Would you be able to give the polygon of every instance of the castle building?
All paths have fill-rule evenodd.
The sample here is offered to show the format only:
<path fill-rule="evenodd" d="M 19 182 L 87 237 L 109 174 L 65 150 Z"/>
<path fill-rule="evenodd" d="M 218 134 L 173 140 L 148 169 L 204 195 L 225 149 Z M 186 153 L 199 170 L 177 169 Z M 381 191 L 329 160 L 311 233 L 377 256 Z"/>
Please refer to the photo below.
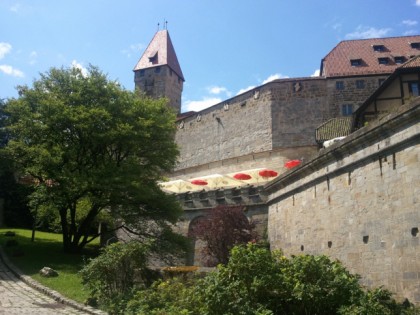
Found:
<path fill-rule="evenodd" d="M 176 227 L 186 236 L 197 221 L 217 205 L 246 205 L 246 217 L 258 220 L 261 234 L 267 230 L 271 249 L 281 249 L 287 254 L 325 254 L 342 261 L 346 267 L 362 276 L 362 281 L 367 287 L 384 285 L 402 299 L 406 298 L 420 305 L 420 236 L 419 232 L 420 222 L 419 202 L 420 186 L 420 36 L 397 37 L 342 41 L 321 60 L 320 77 L 287 78 L 272 81 L 198 112 L 179 113 L 175 138 L 180 150 L 178 164 L 169 176 L 170 181 L 160 184 L 165 191 L 176 194 L 184 209 L 184 218 Z M 171 105 L 179 110 L 183 77 L 166 29 L 157 33 L 135 68 L 136 87 L 149 95 L 158 97 L 163 95 L 171 99 Z M 200 265 L 198 247 L 187 263 Z M 166 71 L 165 80 L 156 68 L 160 67 Z M 171 69 L 177 80 L 170 80 Z M 289 168 L 290 162 L 296 162 L 296 167 Z M 331 139 L 333 144 L 326 148 Z"/>

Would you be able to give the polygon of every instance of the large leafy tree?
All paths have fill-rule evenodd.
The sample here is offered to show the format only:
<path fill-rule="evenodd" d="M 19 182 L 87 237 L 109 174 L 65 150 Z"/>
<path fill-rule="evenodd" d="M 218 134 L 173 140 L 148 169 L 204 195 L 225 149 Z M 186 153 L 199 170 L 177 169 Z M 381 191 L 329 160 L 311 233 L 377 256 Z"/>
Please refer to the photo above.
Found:
<path fill-rule="evenodd" d="M 153 100 L 124 89 L 116 82 L 110 80 L 98 68 L 90 66 L 86 75 L 78 68 L 53 68 L 35 80 L 32 87 L 18 87 L 20 97 L 6 101 L 10 139 L 4 151 L 15 163 L 21 174 L 30 176 L 34 190 L 30 197 L 31 205 L 35 208 L 40 205 L 56 209 L 60 217 L 64 250 L 68 252 L 78 252 L 98 234 L 92 234 L 92 224 L 99 214 L 106 212 L 130 226 L 143 237 L 170 240 L 170 225 L 176 221 L 182 211 L 174 198 L 163 193 L 156 182 L 174 166 L 178 152 L 173 139 L 175 114 L 166 105 L 166 100 Z"/>

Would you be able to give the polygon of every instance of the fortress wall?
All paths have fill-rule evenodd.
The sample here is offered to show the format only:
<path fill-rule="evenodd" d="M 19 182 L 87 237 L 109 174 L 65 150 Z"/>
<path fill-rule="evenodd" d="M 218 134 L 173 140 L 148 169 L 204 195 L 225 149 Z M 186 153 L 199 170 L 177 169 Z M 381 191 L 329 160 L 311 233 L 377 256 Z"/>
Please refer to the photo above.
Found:
<path fill-rule="evenodd" d="M 180 148 L 180 157 L 175 171 L 235 157 L 244 156 L 254 153 L 269 151 L 272 149 L 271 131 L 271 113 L 270 108 L 271 104 L 270 97 L 269 88 L 265 86 L 248 92 L 199 112 L 192 116 L 186 118 L 178 123 L 178 129 L 175 139 Z"/>
<path fill-rule="evenodd" d="M 273 147 L 277 148 L 282 147 L 296 147 L 301 146 L 316 145 L 315 138 L 315 129 L 329 118 L 328 98 L 326 88 L 326 79 L 322 78 L 300 78 L 283 82 L 274 83 L 271 92 L 273 104 L 272 105 L 272 113 Z M 293 156 L 291 159 L 299 158 L 299 156 Z"/>
<path fill-rule="evenodd" d="M 320 152 L 319 156 L 297 169 L 285 174 L 266 188 L 269 193 L 268 235 L 272 249 L 283 249 L 286 254 L 324 254 L 340 260 L 352 271 L 361 275 L 363 284 L 376 287 L 382 285 L 396 294 L 400 298 L 406 298 L 420 305 L 420 194 L 420 108 L 418 101 L 416 106 L 409 108 L 404 112 L 391 115 L 379 122 L 370 124 L 327 150 Z"/>

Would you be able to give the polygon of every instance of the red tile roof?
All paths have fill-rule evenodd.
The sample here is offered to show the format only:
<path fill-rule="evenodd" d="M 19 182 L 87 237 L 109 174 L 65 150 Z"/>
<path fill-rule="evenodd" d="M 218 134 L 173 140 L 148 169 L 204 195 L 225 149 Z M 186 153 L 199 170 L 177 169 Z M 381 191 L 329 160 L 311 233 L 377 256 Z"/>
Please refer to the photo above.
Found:
<path fill-rule="evenodd" d="M 413 68 L 420 68 L 420 55 L 419 55 L 404 63 L 400 68 L 404 69 Z"/>
<path fill-rule="evenodd" d="M 410 36 L 370 39 L 342 41 L 321 61 L 321 71 L 320 75 L 326 77 L 349 76 L 353 76 L 375 74 L 390 74 L 401 65 L 395 62 L 394 57 L 405 57 L 407 61 L 413 56 L 420 55 L 420 49 L 411 47 L 411 43 L 420 43 L 420 35 Z M 361 66 L 351 66 L 351 60 L 361 59 Z M 374 51 L 373 46 L 384 45 L 384 51 Z M 388 64 L 380 64 L 377 58 L 388 58 Z"/>
<path fill-rule="evenodd" d="M 175 52 L 171 39 L 167 30 L 159 30 L 155 35 L 151 41 L 136 65 L 134 71 L 138 70 L 143 69 L 165 65 L 169 66 L 181 79 L 185 81 L 184 77 Z"/>

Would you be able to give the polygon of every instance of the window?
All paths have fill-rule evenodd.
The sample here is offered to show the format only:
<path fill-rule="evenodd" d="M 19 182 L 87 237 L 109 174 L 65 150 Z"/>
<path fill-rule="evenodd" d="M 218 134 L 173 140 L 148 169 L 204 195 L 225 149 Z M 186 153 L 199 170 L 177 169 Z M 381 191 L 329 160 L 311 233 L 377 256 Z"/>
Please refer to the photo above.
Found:
<path fill-rule="evenodd" d="M 380 57 L 382 58 L 378 58 L 379 65 L 380 64 L 388 64 L 389 62 L 389 58 L 387 57 Z"/>
<path fill-rule="evenodd" d="M 142 77 L 145 75 L 145 70 L 143 69 L 139 71 L 139 76 Z"/>
<path fill-rule="evenodd" d="M 363 65 L 362 64 L 362 60 L 360 59 L 352 59 L 350 60 L 351 66 L 355 67 Z"/>
<path fill-rule="evenodd" d="M 396 64 L 401 64 L 405 62 L 406 60 L 407 59 L 403 56 L 397 56 L 393 58 L 395 59 L 394 60 Z"/>
<path fill-rule="evenodd" d="M 415 49 L 420 49 L 420 42 L 412 42 L 414 43 L 410 43 L 410 46 Z"/>
<path fill-rule="evenodd" d="M 419 92 L 419 82 L 415 81 L 410 81 L 412 82 L 408 82 L 409 88 L 409 92 L 411 97 L 412 96 L 416 97 L 420 95 Z"/>
<path fill-rule="evenodd" d="M 345 104 L 343 105 L 342 106 L 342 114 L 343 116 L 347 116 L 352 115 L 353 111 L 353 107 L 352 104 Z"/>
<path fill-rule="evenodd" d="M 344 82 L 342 81 L 336 81 L 336 89 L 339 90 L 344 90 Z"/>
<path fill-rule="evenodd" d="M 149 62 L 151 62 L 153 64 L 157 64 L 158 62 L 158 52 L 156 51 L 154 52 L 152 52 L 148 58 L 149 58 Z"/>
<path fill-rule="evenodd" d="M 373 45 L 373 50 L 376 52 L 381 52 L 385 51 L 385 46 L 383 45 Z"/>
<path fill-rule="evenodd" d="M 365 83 L 364 80 L 356 80 L 356 88 L 361 89 L 363 89 L 365 87 Z"/>
<path fill-rule="evenodd" d="M 155 69 L 155 73 L 160 73 L 161 68 L 160 67 L 156 67 Z"/>

